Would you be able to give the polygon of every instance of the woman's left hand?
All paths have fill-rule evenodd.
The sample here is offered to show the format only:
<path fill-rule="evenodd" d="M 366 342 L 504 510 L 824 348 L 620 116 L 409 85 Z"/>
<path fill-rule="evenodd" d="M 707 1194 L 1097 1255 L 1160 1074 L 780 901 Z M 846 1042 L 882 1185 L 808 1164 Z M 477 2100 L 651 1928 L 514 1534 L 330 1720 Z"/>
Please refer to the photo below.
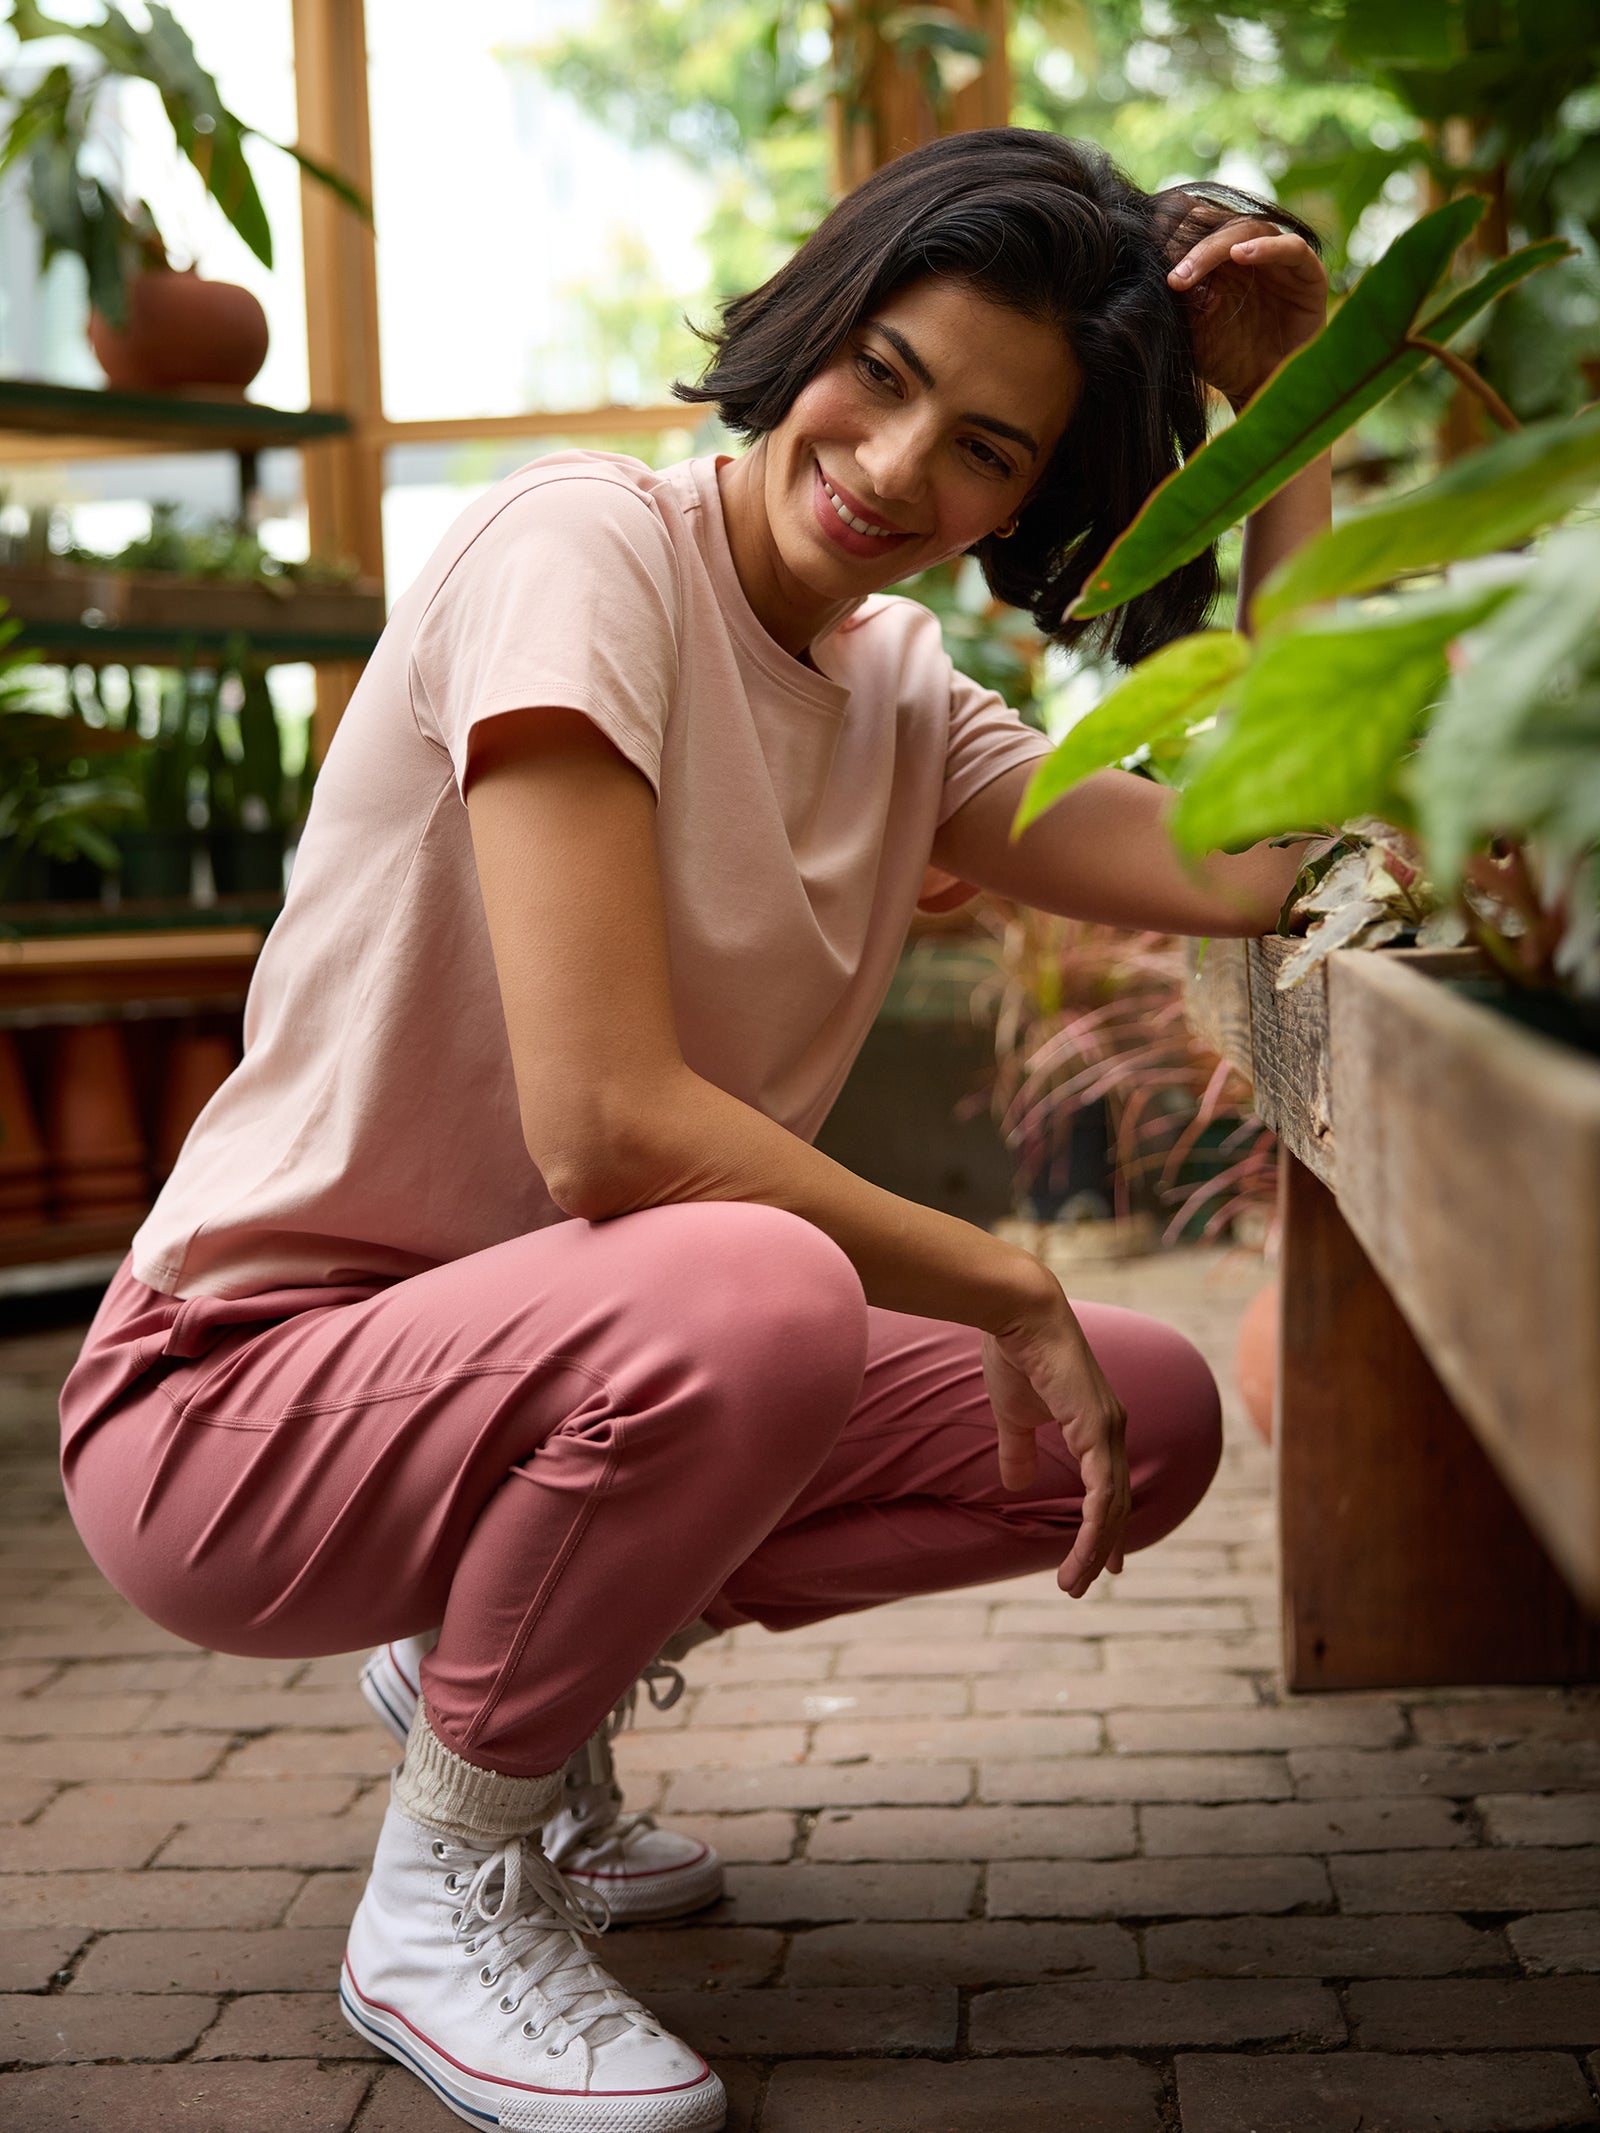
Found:
<path fill-rule="evenodd" d="M 1200 376 L 1239 411 L 1283 360 L 1314 337 L 1325 323 L 1328 285 L 1325 268 L 1304 239 L 1260 218 L 1232 216 L 1189 248 L 1168 273 L 1169 286 L 1183 299 Z"/>

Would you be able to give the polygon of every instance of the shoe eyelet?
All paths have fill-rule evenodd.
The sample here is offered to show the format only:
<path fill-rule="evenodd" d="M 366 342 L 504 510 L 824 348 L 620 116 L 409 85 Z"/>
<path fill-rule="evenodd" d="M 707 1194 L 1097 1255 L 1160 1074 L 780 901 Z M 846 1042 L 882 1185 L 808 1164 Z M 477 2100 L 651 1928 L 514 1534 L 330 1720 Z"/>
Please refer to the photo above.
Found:
<path fill-rule="evenodd" d="M 451 1893 L 456 1893 L 460 1887 L 460 1879 L 457 1874 L 451 1873 L 445 1877 L 443 1885 L 446 1890 Z"/>
<path fill-rule="evenodd" d="M 497 1973 L 493 1972 L 486 1964 L 479 1971 L 479 1981 L 486 1987 L 490 1987 L 497 1982 Z"/>
<path fill-rule="evenodd" d="M 506 2013 L 513 2013 L 516 2009 L 516 2002 L 508 1995 L 501 1998 L 499 2004 L 499 2011 Z"/>
<path fill-rule="evenodd" d="M 447 1846 L 440 1840 L 434 1840 L 430 1847 L 432 1855 L 436 1860 L 442 1861 L 446 1856 Z"/>
<path fill-rule="evenodd" d="M 464 1913 L 458 1909 L 451 1914 L 451 1921 L 452 1927 L 459 1927 L 463 1919 Z"/>

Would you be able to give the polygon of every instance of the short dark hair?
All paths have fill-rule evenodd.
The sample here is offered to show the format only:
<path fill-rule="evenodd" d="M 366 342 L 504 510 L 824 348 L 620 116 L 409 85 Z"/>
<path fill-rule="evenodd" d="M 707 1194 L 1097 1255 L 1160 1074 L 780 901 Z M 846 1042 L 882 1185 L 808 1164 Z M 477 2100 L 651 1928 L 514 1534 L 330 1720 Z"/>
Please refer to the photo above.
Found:
<path fill-rule="evenodd" d="M 984 537 L 972 549 L 995 596 L 1031 613 L 1044 634 L 1065 645 L 1094 632 L 1124 664 L 1201 625 L 1219 586 L 1212 548 L 1098 624 L 1069 620 L 1065 613 L 1091 571 L 1157 485 L 1205 440 L 1207 411 L 1182 305 L 1165 280 L 1172 262 L 1206 230 L 1239 215 L 1262 214 L 1316 242 L 1311 230 L 1278 207 L 1220 187 L 1198 186 L 1145 195 L 1096 146 L 1009 126 L 940 138 L 885 165 L 843 200 L 774 277 L 723 306 L 720 327 L 703 335 L 715 352 L 699 383 L 672 388 L 683 401 L 714 403 L 727 427 L 749 440 L 773 429 L 854 328 L 900 288 L 931 275 L 958 280 L 995 303 L 1060 329 L 1083 373 L 1077 407 L 1011 538 Z"/>

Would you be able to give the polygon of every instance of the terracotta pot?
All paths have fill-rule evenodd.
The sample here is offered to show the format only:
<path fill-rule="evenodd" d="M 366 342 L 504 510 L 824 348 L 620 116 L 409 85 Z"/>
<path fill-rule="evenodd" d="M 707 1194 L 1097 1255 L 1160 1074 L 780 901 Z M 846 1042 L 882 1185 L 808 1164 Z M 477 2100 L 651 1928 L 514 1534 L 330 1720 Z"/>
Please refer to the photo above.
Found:
<path fill-rule="evenodd" d="M 99 311 L 91 312 L 88 338 L 112 388 L 138 392 L 168 392 L 198 385 L 241 392 L 261 369 L 269 343 L 265 313 L 253 293 L 237 285 L 206 281 L 191 269 L 181 272 L 159 270 L 130 276 L 127 286 L 128 314 L 125 326 L 113 328 Z"/>
<path fill-rule="evenodd" d="M 164 1179 L 173 1168 L 184 1141 L 201 1112 L 237 1064 L 236 1048 L 225 1035 L 188 1032 L 175 1036 L 168 1050 L 156 1152 L 157 1177 Z"/>
<path fill-rule="evenodd" d="M 1246 1308 L 1239 1329 L 1235 1357 L 1235 1371 L 1239 1392 L 1249 1417 L 1266 1441 L 1271 1442 L 1278 1365 L 1280 1285 L 1275 1281 L 1260 1291 Z"/>
<path fill-rule="evenodd" d="M 0 1233 L 14 1233 L 39 1226 L 45 1219 L 47 1196 L 45 1147 L 39 1133 L 15 1041 L 7 1031 L 0 1031 Z"/>
<path fill-rule="evenodd" d="M 113 1022 L 63 1027 L 57 1037 L 49 1097 L 46 1130 L 57 1215 L 66 1222 L 138 1221 L 147 1206 L 145 1156 L 131 1076 L 121 1031 Z"/>

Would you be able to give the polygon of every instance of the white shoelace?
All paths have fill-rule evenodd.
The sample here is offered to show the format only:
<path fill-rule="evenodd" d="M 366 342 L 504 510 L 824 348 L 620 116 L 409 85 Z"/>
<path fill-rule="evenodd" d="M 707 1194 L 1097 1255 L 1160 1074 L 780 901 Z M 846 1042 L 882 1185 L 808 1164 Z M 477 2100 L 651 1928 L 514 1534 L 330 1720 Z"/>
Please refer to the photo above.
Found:
<path fill-rule="evenodd" d="M 652 1706 L 661 1712 L 672 1708 L 685 1693 L 686 1679 L 677 1665 L 658 1657 L 647 1664 L 616 1704 L 601 1729 L 606 1740 L 612 1739 L 634 1721 L 639 1690 L 643 1686 Z"/>
<path fill-rule="evenodd" d="M 477 1973 L 486 1990 L 510 1980 L 498 2003 L 501 2013 L 515 2017 L 529 1993 L 537 1995 L 543 2018 L 523 2021 L 523 2034 L 530 2038 L 545 2037 L 547 2054 L 558 2057 L 575 2038 L 600 2046 L 623 2034 L 631 2024 L 653 2029 L 652 2018 L 597 1965 L 580 1936 L 603 1929 L 610 1919 L 602 1897 L 579 1897 L 534 1842 L 514 1841 L 486 1854 L 442 1839 L 434 1844 L 434 1857 L 453 1867 L 445 1886 L 461 1900 L 453 1920 L 454 1936 L 468 1954 L 490 1954 Z M 456 1861 L 474 1870 L 465 1881 Z"/>

